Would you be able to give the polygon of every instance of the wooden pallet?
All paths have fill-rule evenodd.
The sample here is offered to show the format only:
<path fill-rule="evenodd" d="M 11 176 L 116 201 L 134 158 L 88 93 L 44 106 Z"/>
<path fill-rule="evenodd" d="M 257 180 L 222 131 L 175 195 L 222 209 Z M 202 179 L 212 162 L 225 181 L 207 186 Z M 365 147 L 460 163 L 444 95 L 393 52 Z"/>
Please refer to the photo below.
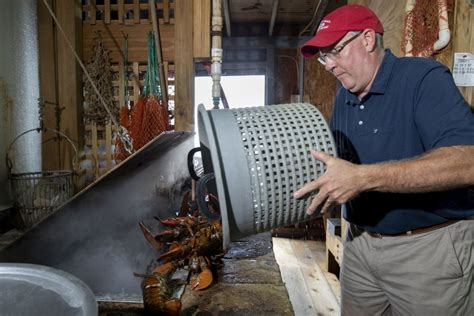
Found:
<path fill-rule="evenodd" d="M 82 158 L 91 162 L 85 169 L 85 173 L 89 176 L 89 180 L 94 180 L 104 174 L 115 166 L 114 154 L 115 140 L 114 134 L 115 128 L 110 122 L 106 125 L 98 125 L 95 123 L 85 124 L 85 133 L 86 137 L 85 142 L 85 153 Z"/>
<path fill-rule="evenodd" d="M 84 20 L 91 24 L 96 24 L 99 20 L 107 24 L 111 23 L 124 24 L 138 24 L 142 23 L 146 24 L 150 23 L 150 6 L 148 2 L 144 3 L 139 0 L 135 0 L 131 3 L 125 3 L 128 1 L 122 0 L 116 1 L 116 4 L 111 4 L 111 0 L 104 0 L 102 5 L 96 4 L 97 1 L 93 0 L 87 0 L 85 4 L 82 7 L 84 14 Z M 156 1 L 156 7 L 160 18 L 158 19 L 160 24 L 174 24 L 174 19 L 173 15 L 174 9 L 174 0 L 163 0 L 161 1 Z"/>
<path fill-rule="evenodd" d="M 272 238 L 275 257 L 280 269 L 283 282 L 285 283 L 293 308 L 295 316 L 314 315 L 340 315 L 340 285 L 336 275 L 327 272 L 326 264 L 324 256 L 325 247 L 324 242 L 318 241 L 286 239 L 287 238 Z"/>
<path fill-rule="evenodd" d="M 327 218 L 326 239 L 326 257 L 328 272 L 334 273 L 339 276 L 340 266 L 342 262 L 343 252 L 343 243 L 341 233 L 341 218 Z"/>

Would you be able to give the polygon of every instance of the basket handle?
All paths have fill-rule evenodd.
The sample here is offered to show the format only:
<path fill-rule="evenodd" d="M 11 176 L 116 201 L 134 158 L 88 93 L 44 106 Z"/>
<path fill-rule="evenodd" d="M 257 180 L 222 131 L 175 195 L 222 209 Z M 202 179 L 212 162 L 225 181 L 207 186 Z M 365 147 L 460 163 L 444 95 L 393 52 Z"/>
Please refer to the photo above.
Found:
<path fill-rule="evenodd" d="M 6 156 L 6 163 L 8 170 L 9 174 L 13 168 L 13 164 L 11 160 L 9 155 L 12 148 L 16 141 L 24 135 L 33 131 L 40 132 L 47 132 L 47 131 L 55 133 L 67 140 L 72 147 L 74 151 L 74 157 L 72 162 L 73 166 L 73 171 L 77 162 L 76 159 L 78 152 L 76 147 L 71 139 L 66 135 L 60 131 L 54 129 L 46 128 L 35 128 L 28 130 L 21 133 L 17 136 L 14 139 L 10 144 L 7 149 Z"/>

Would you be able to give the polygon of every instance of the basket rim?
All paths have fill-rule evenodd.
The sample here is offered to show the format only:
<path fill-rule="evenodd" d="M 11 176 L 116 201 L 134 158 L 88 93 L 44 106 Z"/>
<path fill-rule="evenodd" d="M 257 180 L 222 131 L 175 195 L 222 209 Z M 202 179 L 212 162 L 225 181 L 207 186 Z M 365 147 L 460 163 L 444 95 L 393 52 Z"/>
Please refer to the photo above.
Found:
<path fill-rule="evenodd" d="M 8 178 L 11 179 L 15 179 L 15 178 L 27 176 L 32 175 L 40 175 L 45 178 L 50 178 L 59 176 L 72 175 L 74 174 L 73 170 L 52 170 L 50 171 L 33 172 L 21 173 L 11 173 Z M 49 174 L 51 173 L 56 173 L 54 174 Z"/>

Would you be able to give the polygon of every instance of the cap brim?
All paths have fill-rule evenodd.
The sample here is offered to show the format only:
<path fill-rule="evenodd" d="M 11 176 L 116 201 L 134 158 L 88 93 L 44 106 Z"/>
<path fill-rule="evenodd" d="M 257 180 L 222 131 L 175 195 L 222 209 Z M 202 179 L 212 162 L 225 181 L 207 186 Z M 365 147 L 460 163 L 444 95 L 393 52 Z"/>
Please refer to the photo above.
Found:
<path fill-rule="evenodd" d="M 330 46 L 334 44 L 342 38 L 348 32 L 344 30 L 344 31 L 327 32 L 323 32 L 317 33 L 314 37 L 309 40 L 301 47 L 300 51 L 304 57 L 312 57 L 318 53 L 320 47 L 326 47 Z"/>

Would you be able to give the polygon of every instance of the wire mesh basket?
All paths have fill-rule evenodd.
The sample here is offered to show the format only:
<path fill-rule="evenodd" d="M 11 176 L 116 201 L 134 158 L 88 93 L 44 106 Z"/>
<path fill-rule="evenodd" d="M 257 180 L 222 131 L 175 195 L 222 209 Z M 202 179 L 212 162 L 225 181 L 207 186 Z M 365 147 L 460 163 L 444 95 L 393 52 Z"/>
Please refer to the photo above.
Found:
<path fill-rule="evenodd" d="M 296 200 L 292 194 L 299 188 L 322 175 L 325 171 L 325 165 L 311 156 L 310 150 L 314 149 L 336 156 L 336 148 L 331 130 L 323 116 L 314 105 L 303 103 L 294 103 L 266 106 L 224 110 L 206 110 L 202 104 L 198 108 L 198 122 L 200 145 L 205 175 L 215 175 L 215 189 L 211 183 L 208 188 L 210 192 L 218 195 L 222 219 L 224 249 L 233 240 L 279 227 L 306 221 L 313 218 L 305 212 L 311 201 L 310 194 L 307 199 Z M 321 214 L 316 212 L 314 217 Z"/>
<path fill-rule="evenodd" d="M 10 182 L 10 191 L 14 206 L 19 213 L 23 224 L 27 228 L 32 227 L 55 210 L 73 196 L 74 192 L 74 183 L 73 178 L 74 172 L 71 170 L 61 170 L 23 173 L 12 173 L 13 165 L 10 156 L 10 151 L 17 140 L 24 135 L 33 131 L 50 131 L 55 133 L 66 139 L 73 148 L 75 153 L 74 158 L 77 157 L 77 150 L 73 142 L 64 134 L 56 130 L 44 128 L 45 129 L 32 129 L 24 132 L 17 136 L 11 143 L 8 148 L 6 156 L 6 160 L 9 173 L 8 177 Z"/>

